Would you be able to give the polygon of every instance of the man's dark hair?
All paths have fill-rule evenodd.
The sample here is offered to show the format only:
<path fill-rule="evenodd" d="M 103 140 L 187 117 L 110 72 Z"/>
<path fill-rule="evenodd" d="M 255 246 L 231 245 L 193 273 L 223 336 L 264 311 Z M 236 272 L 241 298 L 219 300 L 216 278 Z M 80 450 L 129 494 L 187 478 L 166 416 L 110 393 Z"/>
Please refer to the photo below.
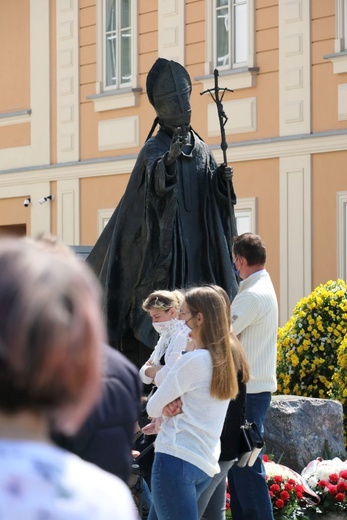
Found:
<path fill-rule="evenodd" d="M 238 256 L 242 256 L 246 259 L 249 266 L 257 265 L 261 264 L 265 264 L 266 260 L 266 250 L 265 245 L 262 240 L 260 236 L 252 233 L 245 233 L 239 236 L 233 238 L 233 253 L 234 257 Z"/>

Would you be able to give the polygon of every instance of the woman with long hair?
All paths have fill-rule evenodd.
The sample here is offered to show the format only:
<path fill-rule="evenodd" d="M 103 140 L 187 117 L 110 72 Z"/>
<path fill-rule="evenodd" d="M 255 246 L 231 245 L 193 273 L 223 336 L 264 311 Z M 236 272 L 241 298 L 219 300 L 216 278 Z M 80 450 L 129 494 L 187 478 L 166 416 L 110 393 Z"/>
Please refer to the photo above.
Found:
<path fill-rule="evenodd" d="M 223 298 L 213 287 L 205 286 L 193 288 L 187 291 L 181 309 L 180 316 L 191 330 L 190 336 L 194 343 L 195 350 L 187 352 L 175 363 L 160 386 L 147 405 L 148 414 L 152 417 L 160 417 L 166 406 L 179 398 L 182 404 L 181 413 L 171 417 L 165 417 L 155 443 L 155 457 L 152 470 L 152 488 L 153 502 L 149 515 L 149 520 L 174 520 L 180 519 L 198 520 L 197 500 L 214 475 L 219 472 L 220 437 L 229 401 L 237 396 L 238 388 L 237 377 L 234 360 L 232 355 L 228 316 Z"/>
<path fill-rule="evenodd" d="M 225 518 L 226 500 L 226 479 L 230 468 L 237 460 L 239 454 L 239 450 L 241 426 L 245 422 L 246 410 L 246 384 L 250 377 L 248 364 L 240 342 L 232 330 L 230 311 L 230 300 L 225 290 L 218 286 L 212 285 L 225 301 L 226 311 L 228 316 L 231 340 L 231 349 L 237 374 L 238 384 L 238 393 L 235 399 L 230 400 L 225 419 L 221 437 L 221 453 L 219 459 L 220 472 L 214 476 L 209 485 L 200 496 L 198 502 L 199 519 L 203 520 L 222 520 Z"/>

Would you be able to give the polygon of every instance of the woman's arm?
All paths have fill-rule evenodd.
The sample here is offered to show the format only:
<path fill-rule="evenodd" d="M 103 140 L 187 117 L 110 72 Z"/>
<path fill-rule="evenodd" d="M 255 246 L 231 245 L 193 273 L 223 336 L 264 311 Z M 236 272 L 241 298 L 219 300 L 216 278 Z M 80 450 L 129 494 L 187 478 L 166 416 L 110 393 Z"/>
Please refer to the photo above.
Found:
<path fill-rule="evenodd" d="M 149 416 L 154 418 L 162 415 L 164 407 L 184 394 L 189 391 L 192 386 L 196 384 L 196 380 L 200 380 L 201 374 L 199 367 L 201 363 L 201 356 L 196 356 L 196 352 L 191 352 L 182 357 L 176 362 L 174 367 L 169 371 L 166 377 L 160 386 L 148 402 L 147 405 L 147 411 Z"/>
<path fill-rule="evenodd" d="M 208 351 L 199 349 L 193 352 L 188 352 L 177 361 L 174 366 L 169 372 L 161 385 L 149 401 L 147 405 L 147 412 L 150 417 L 161 417 L 163 410 L 166 406 L 179 398 L 183 401 L 184 395 L 188 393 L 201 384 L 211 379 L 212 375 L 212 364 L 211 357 Z"/>
<path fill-rule="evenodd" d="M 155 384 L 159 387 L 162 383 L 169 372 L 173 367 L 176 362 L 181 356 L 183 351 L 185 351 L 187 343 L 187 334 L 179 333 L 172 341 L 169 346 L 165 355 L 165 365 L 163 365 L 160 371 L 156 373 L 154 380 Z"/>
<path fill-rule="evenodd" d="M 146 363 L 142 366 L 139 372 L 141 380 L 145 384 L 149 384 L 153 383 L 157 372 L 161 370 L 163 366 L 160 364 L 160 360 L 163 354 L 163 337 L 161 336 L 150 357 Z"/>

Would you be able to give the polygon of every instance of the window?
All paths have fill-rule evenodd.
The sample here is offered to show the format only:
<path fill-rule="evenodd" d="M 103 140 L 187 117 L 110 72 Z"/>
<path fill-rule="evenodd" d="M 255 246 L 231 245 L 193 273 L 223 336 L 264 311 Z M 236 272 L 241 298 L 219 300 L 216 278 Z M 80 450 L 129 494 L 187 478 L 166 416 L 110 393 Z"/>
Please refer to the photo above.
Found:
<path fill-rule="evenodd" d="M 214 87 L 213 71 L 217 68 L 228 82 L 233 90 L 256 87 L 256 77 L 258 70 L 256 66 L 255 39 L 255 0 L 211 0 L 205 3 L 206 15 L 206 33 L 205 37 L 206 45 L 206 58 L 204 76 L 196 78 L 203 84 L 203 91 Z"/>
<path fill-rule="evenodd" d="M 104 90 L 118 88 L 130 85 L 132 80 L 132 29 L 131 22 L 132 18 L 131 7 L 131 0 L 104 0 L 104 18 L 103 22 L 104 34 L 103 50 L 104 60 Z"/>
<path fill-rule="evenodd" d="M 335 74 L 347 73 L 347 0 L 335 0 L 335 46 L 333 54 L 325 55 L 323 57 L 329 60 L 333 63 L 333 70 Z"/>
<path fill-rule="evenodd" d="M 248 0 L 216 0 L 215 3 L 214 58 L 214 66 L 221 70 L 234 68 L 247 65 L 248 59 L 249 32 L 248 17 Z"/>
<path fill-rule="evenodd" d="M 347 0 L 335 0 L 335 52 L 337 53 L 342 52 L 347 50 Z"/>
<path fill-rule="evenodd" d="M 237 202 L 235 209 L 235 214 L 237 229 L 238 234 L 240 235 L 246 232 L 256 233 L 256 198 L 240 198 Z"/>
<path fill-rule="evenodd" d="M 141 90 L 138 86 L 138 2 L 130 0 L 97 0 L 97 79 L 95 87 L 95 93 L 86 97 L 94 102 L 94 111 L 100 112 L 138 105 Z"/>

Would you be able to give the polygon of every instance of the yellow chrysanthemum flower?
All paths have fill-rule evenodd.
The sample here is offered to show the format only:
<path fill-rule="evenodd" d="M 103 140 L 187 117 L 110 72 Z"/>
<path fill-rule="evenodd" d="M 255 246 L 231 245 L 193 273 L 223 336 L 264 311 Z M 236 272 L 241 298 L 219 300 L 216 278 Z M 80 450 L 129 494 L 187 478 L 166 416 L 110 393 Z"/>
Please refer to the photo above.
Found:
<path fill-rule="evenodd" d="M 315 288 L 310 295 L 304 297 L 296 304 L 292 315 L 285 325 L 279 329 L 277 346 L 278 352 L 278 369 L 277 373 L 280 383 L 278 390 L 282 393 L 324 398 L 329 397 L 339 399 L 346 407 L 345 411 L 347 416 L 347 288 L 345 280 L 340 279 L 336 281 L 331 280 Z"/>

